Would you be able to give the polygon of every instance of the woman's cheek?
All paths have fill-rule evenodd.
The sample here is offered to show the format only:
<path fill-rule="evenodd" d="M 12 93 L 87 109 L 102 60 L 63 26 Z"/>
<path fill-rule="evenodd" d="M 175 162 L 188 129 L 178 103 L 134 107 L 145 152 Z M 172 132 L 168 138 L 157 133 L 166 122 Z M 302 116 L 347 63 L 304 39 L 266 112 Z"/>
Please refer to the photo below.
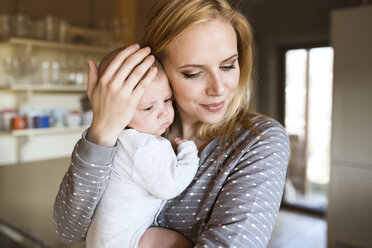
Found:
<path fill-rule="evenodd" d="M 234 92 L 234 96 L 239 86 L 240 74 L 239 70 L 238 69 L 236 73 L 235 73 L 233 82 L 232 87 L 232 91 Z"/>
<path fill-rule="evenodd" d="M 174 82 L 172 85 L 173 93 L 175 100 L 179 103 L 178 101 L 184 101 L 191 100 L 195 98 L 198 98 L 198 95 L 201 95 L 198 92 L 198 88 L 193 82 L 187 81 L 184 79 L 178 79 L 178 81 L 174 81 Z"/>

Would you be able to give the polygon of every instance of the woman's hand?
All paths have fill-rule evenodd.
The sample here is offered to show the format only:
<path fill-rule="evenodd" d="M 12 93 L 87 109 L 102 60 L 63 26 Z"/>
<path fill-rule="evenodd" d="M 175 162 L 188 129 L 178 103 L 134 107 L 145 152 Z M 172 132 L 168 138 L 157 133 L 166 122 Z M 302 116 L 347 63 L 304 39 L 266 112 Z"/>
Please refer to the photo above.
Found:
<path fill-rule="evenodd" d="M 192 248 L 193 244 L 185 237 L 179 233 L 175 231 L 164 228 L 157 227 L 148 228 L 141 238 L 139 242 L 139 248 Z"/>
<path fill-rule="evenodd" d="M 157 70 L 155 67 L 151 67 L 154 61 L 154 57 L 149 55 L 151 50 L 148 47 L 140 49 L 138 43 L 128 47 L 116 55 L 103 74 L 98 81 L 98 75 L 97 68 L 93 61 L 88 61 L 89 68 L 87 94 L 93 111 L 93 120 L 86 139 L 98 145 L 111 146 L 115 145 L 117 138 L 124 128 L 128 125 L 145 90 L 149 84 L 155 77 Z"/>

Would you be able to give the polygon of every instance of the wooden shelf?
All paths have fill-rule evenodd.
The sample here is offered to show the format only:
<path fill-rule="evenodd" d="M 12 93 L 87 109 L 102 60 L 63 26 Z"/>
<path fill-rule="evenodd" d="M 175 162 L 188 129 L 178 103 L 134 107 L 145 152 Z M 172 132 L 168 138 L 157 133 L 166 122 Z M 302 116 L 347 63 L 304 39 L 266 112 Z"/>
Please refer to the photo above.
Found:
<path fill-rule="evenodd" d="M 19 130 L 15 130 L 7 132 L 4 131 L 0 132 L 0 134 L 5 135 L 9 135 L 17 137 L 31 136 L 40 135 L 51 135 L 58 134 L 77 133 L 81 133 L 86 130 L 89 126 L 78 126 L 76 127 L 59 127 L 41 128 L 23 129 Z"/>
<path fill-rule="evenodd" d="M 32 91 L 39 92 L 73 92 L 82 93 L 86 91 L 87 85 L 83 84 L 84 85 L 66 85 L 46 84 L 10 84 L 12 85 L 0 87 L 0 89 L 6 90 L 17 91 L 29 91 L 34 92 Z"/>
<path fill-rule="evenodd" d="M 11 44 L 26 45 L 49 48 L 60 49 L 79 51 L 86 52 L 106 53 L 110 51 L 111 49 L 107 47 L 106 47 L 91 45 L 76 44 L 70 43 L 65 43 L 50 41 L 40 40 L 25 38 L 12 37 L 7 40 L 7 42 Z"/>

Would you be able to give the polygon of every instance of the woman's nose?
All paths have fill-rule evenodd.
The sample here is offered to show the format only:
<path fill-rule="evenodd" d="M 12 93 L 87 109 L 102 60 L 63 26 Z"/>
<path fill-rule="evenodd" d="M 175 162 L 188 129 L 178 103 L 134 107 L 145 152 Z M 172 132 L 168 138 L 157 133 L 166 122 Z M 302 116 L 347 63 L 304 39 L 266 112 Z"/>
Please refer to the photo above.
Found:
<path fill-rule="evenodd" d="M 208 83 L 206 93 L 210 96 L 222 96 L 224 93 L 224 86 L 223 81 L 220 75 L 219 74 L 215 74 L 213 75 L 212 75 Z"/>
<path fill-rule="evenodd" d="M 163 106 L 159 112 L 158 114 L 158 118 L 166 117 L 169 113 L 167 106 L 166 107 L 164 103 Z"/>

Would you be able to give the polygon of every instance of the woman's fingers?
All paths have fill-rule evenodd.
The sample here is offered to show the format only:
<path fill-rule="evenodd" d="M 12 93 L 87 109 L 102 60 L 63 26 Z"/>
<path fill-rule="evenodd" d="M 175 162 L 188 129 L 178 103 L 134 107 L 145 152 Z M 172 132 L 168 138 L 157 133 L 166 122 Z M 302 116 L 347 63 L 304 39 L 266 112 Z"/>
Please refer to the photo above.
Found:
<path fill-rule="evenodd" d="M 126 88 L 132 92 L 133 103 L 136 105 L 137 105 L 146 89 L 148 85 L 152 82 L 155 77 L 157 73 L 157 68 L 155 67 L 151 67 L 151 68 L 146 74 L 144 78 L 138 83 L 137 87 L 133 90 L 133 88 L 128 87 Z"/>
<path fill-rule="evenodd" d="M 125 80 L 126 82 L 128 78 L 129 77 L 135 73 L 135 74 L 139 74 L 142 76 L 137 80 L 137 84 L 140 80 L 139 79 L 145 74 L 152 64 L 154 60 L 153 56 L 147 56 L 150 54 L 151 50 L 150 48 L 146 47 L 139 50 L 128 57 L 123 63 L 117 71 L 113 78 L 112 83 L 114 88 L 118 88 L 122 86 Z"/>
<path fill-rule="evenodd" d="M 132 91 L 140 81 L 144 79 L 149 76 L 151 77 L 152 75 L 148 73 L 155 60 L 154 56 L 150 55 L 144 60 L 133 70 L 125 81 L 125 83 L 123 86 L 123 90 L 128 92 L 126 93 L 128 93 Z"/>
<path fill-rule="evenodd" d="M 93 92 L 94 89 L 97 84 L 98 80 L 98 73 L 96 64 L 91 60 L 88 60 L 89 71 L 88 74 L 87 92 L 88 99 L 91 101 Z"/>
<path fill-rule="evenodd" d="M 108 66 L 101 77 L 101 83 L 106 84 L 110 82 L 113 76 L 117 73 L 118 69 L 122 66 L 123 62 L 130 56 L 138 51 L 139 47 L 137 43 L 126 48 L 115 56 L 115 57 Z"/>

